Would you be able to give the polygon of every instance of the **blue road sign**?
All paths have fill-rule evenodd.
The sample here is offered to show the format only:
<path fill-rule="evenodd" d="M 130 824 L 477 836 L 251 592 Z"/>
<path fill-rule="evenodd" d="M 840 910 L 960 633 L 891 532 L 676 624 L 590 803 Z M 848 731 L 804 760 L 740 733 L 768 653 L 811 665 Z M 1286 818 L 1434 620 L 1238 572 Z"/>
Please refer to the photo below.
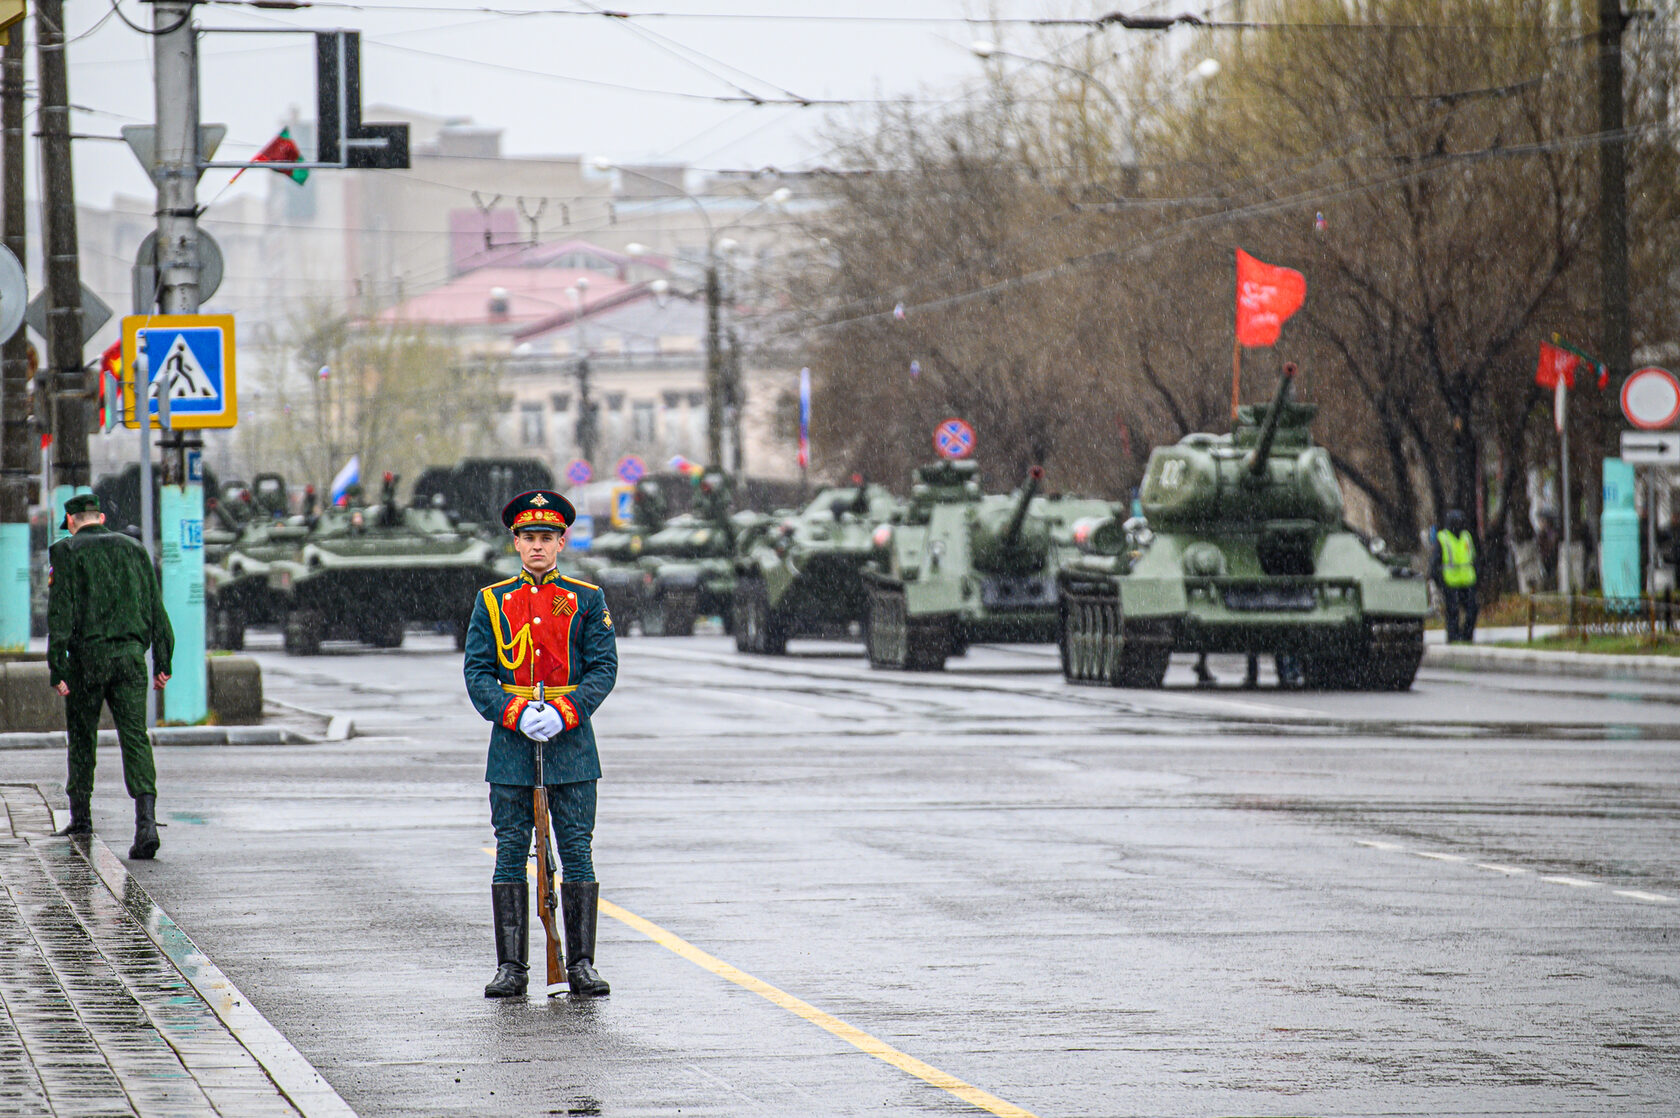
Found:
<path fill-rule="evenodd" d="M 219 327 L 190 327 L 166 326 L 143 329 L 139 333 L 149 372 L 150 412 L 157 414 L 157 392 L 167 383 L 170 396 L 171 417 L 221 416 L 228 408 L 225 373 L 223 330 Z"/>
<path fill-rule="evenodd" d="M 934 443 L 936 451 L 942 458 L 953 460 L 966 458 L 973 453 L 976 442 L 976 434 L 972 426 L 960 418 L 951 418 L 942 422 L 934 431 Z"/>
<path fill-rule="evenodd" d="M 646 463 L 637 455 L 624 455 L 617 464 L 617 476 L 626 483 L 634 484 L 646 475 Z"/>
<path fill-rule="evenodd" d="M 611 520 L 614 527 L 625 527 L 632 522 L 634 515 L 634 489 L 628 486 L 613 489 L 613 509 Z"/>
<path fill-rule="evenodd" d="M 185 452 L 185 463 L 187 482 L 192 483 L 202 483 L 203 479 L 202 456 L 202 449 L 196 448 L 188 448 Z"/>
<path fill-rule="evenodd" d="M 591 481 L 593 476 L 592 466 L 588 462 L 581 459 L 573 459 L 565 471 L 566 478 L 574 485 L 584 485 Z"/>

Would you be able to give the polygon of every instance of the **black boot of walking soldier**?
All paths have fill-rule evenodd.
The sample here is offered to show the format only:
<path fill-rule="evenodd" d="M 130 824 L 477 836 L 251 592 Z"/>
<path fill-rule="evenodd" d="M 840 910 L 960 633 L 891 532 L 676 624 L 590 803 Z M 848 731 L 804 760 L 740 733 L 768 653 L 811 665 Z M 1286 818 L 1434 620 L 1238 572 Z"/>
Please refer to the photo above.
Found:
<path fill-rule="evenodd" d="M 564 929 L 568 986 L 571 995 L 581 997 L 596 997 L 610 994 L 610 986 L 593 967 L 597 928 L 599 885 L 595 882 L 561 882 L 561 906 Z"/>
<path fill-rule="evenodd" d="M 492 893 L 498 966 L 495 978 L 485 987 L 485 996 L 491 999 L 522 995 L 526 992 L 528 979 L 528 893 L 526 884 L 520 883 L 492 883 Z"/>
<path fill-rule="evenodd" d="M 155 816 L 155 795 L 143 794 L 135 798 L 136 828 L 134 841 L 129 852 L 129 859 L 147 860 L 154 857 L 160 845 Z"/>
<path fill-rule="evenodd" d="M 91 819 L 91 797 L 70 797 L 70 822 L 62 829 L 54 833 L 58 836 L 88 835 L 93 833 Z"/>

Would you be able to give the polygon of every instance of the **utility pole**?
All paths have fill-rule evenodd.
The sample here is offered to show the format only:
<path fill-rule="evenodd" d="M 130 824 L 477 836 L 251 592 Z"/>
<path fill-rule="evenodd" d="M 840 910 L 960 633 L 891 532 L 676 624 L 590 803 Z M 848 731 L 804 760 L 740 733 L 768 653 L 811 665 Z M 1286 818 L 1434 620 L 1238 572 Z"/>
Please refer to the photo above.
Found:
<path fill-rule="evenodd" d="M 705 294 L 707 310 L 707 360 L 706 373 L 707 395 L 707 467 L 724 469 L 723 440 L 725 395 L 720 332 L 721 290 L 715 238 L 709 238 L 705 280 Z"/>
<path fill-rule="evenodd" d="M 91 482 L 87 443 L 89 402 L 83 362 L 82 301 L 71 150 L 63 9 L 63 0 L 37 0 L 36 15 L 43 205 L 46 246 L 48 359 L 45 363 L 52 388 L 50 406 L 53 468 L 52 523 L 56 524 L 65 497 Z"/>
<path fill-rule="evenodd" d="M 728 349 L 725 398 L 729 418 L 731 438 L 729 472 L 739 486 L 744 482 L 744 453 L 743 432 L 746 397 L 741 377 L 740 348 L 737 332 L 733 326 L 727 331 Z"/>
<path fill-rule="evenodd" d="M 154 0 L 153 11 L 158 307 L 162 315 L 195 315 L 199 312 L 200 290 L 196 189 L 200 173 L 197 32 L 192 23 L 194 0 Z M 174 722 L 199 723 L 208 715 L 205 651 L 204 573 L 202 538 L 203 494 L 200 479 L 188 475 L 188 452 L 201 453 L 202 440 L 197 431 L 166 430 L 161 441 L 163 464 L 159 516 L 163 599 L 176 633 L 175 672 L 163 692 L 167 717 Z M 154 367 L 150 372 L 160 400 L 160 414 L 167 414 L 165 397 L 172 395 L 172 379 Z M 161 363 L 164 354 L 148 354 L 149 363 Z M 147 409 L 141 411 L 141 423 L 149 423 Z"/>
<path fill-rule="evenodd" d="M 597 426 L 596 407 L 591 398 L 590 368 L 587 356 L 580 354 L 575 369 L 579 399 L 575 433 L 579 456 L 584 462 L 594 463 L 598 436 Z"/>
<path fill-rule="evenodd" d="M 1601 339 L 1600 354 L 1610 373 L 1609 389 L 1604 396 L 1613 431 L 1620 428 L 1620 388 L 1631 371 L 1631 337 L 1628 309 L 1628 271 L 1625 127 L 1622 40 L 1628 20 L 1619 0 L 1598 0 L 1598 111 L 1600 188 Z"/>
<path fill-rule="evenodd" d="M 3 424 L 0 428 L 0 619 L 0 650 L 25 648 L 30 634 L 30 548 L 28 520 L 31 435 L 28 383 L 29 379 L 27 329 L 21 326 L 0 348 L 0 407 L 3 411 Z M 0 60 L 0 132 L 3 136 L 3 201 L 0 205 L 0 222 L 5 246 L 23 263 L 27 263 L 24 112 L 25 26 L 14 25 Z"/>

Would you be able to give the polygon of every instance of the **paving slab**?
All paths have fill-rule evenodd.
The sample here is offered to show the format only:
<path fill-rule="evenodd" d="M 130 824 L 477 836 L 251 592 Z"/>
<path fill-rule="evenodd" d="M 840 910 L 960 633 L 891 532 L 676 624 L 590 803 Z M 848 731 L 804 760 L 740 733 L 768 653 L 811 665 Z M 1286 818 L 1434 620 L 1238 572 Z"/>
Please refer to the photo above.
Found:
<path fill-rule="evenodd" d="M 55 838 L 49 796 L 34 784 L 0 784 L 4 829 L 0 829 L 0 1110 L 9 1115 L 43 1116 L 96 1115 L 309 1118 L 352 1115 L 350 1108 L 177 927 L 98 837 Z"/>

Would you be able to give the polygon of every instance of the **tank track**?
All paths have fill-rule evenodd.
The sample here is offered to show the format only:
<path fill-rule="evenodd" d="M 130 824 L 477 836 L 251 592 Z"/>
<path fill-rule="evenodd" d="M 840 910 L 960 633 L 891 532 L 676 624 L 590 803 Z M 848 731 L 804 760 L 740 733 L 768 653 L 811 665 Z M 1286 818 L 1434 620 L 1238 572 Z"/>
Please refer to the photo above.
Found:
<path fill-rule="evenodd" d="M 952 644 L 948 618 L 909 618 L 903 587 L 885 587 L 871 585 L 869 589 L 869 608 L 867 632 L 868 659 L 872 668 L 918 671 L 943 671 Z"/>
<path fill-rule="evenodd" d="M 1380 691 L 1405 691 L 1411 688 L 1423 656 L 1424 644 L 1422 619 L 1378 617 L 1365 619 L 1360 640 L 1343 655 L 1303 656 L 1302 667 L 1305 684 L 1311 688 Z"/>
<path fill-rule="evenodd" d="M 1069 682 L 1140 688 L 1161 688 L 1172 650 L 1171 627 L 1160 623 L 1126 622 L 1122 616 L 1117 590 L 1112 586 L 1063 586 L 1059 604 L 1058 641 L 1064 676 Z"/>

